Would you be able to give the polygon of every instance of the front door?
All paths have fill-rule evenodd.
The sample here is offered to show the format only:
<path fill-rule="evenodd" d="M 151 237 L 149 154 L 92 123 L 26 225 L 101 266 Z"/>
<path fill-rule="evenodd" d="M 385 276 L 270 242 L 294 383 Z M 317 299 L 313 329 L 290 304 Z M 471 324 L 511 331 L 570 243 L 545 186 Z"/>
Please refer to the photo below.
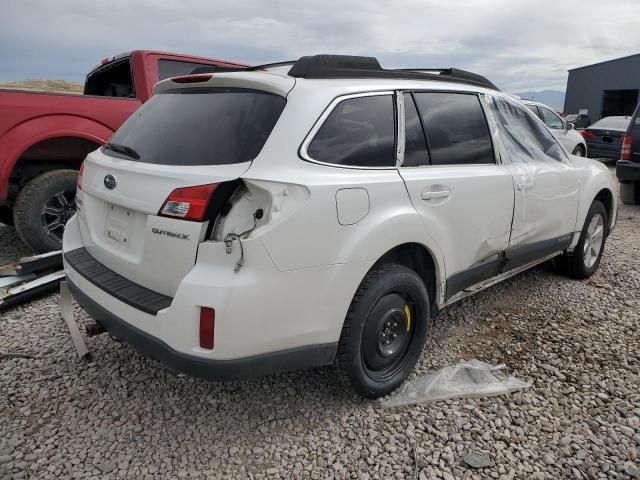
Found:
<path fill-rule="evenodd" d="M 528 264 L 566 249 L 570 244 L 575 230 L 579 197 L 579 183 L 568 157 L 551 134 L 529 110 L 504 98 L 487 96 L 489 110 L 499 132 L 501 154 L 512 172 L 515 189 L 515 200 L 512 230 L 506 257 L 505 271 Z"/>
<path fill-rule="evenodd" d="M 496 162 L 492 140 L 478 95 L 469 93 L 418 92 L 405 92 L 399 110 L 404 110 L 404 125 L 405 139 L 402 165 L 399 170 L 415 208 L 421 215 L 426 231 L 436 241 L 444 256 L 447 280 L 446 299 L 450 298 L 460 291 L 498 274 L 503 260 L 502 255 L 508 244 L 512 218 L 514 197 L 512 175 L 507 167 Z"/>

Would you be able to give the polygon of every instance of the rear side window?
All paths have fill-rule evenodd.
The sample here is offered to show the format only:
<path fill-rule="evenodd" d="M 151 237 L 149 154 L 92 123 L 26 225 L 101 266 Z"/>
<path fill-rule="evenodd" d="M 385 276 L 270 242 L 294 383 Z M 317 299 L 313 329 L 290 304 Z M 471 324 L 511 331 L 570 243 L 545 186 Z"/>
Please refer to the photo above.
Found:
<path fill-rule="evenodd" d="M 412 167 L 429 165 L 429 156 L 422 126 L 414 101 L 410 93 L 404 93 L 405 124 L 405 146 L 403 166 Z"/>
<path fill-rule="evenodd" d="M 326 163 L 349 166 L 374 167 L 391 167 L 395 165 L 395 119 L 393 95 L 377 95 L 346 99 L 337 104 L 326 119 L 307 148 L 307 154 L 311 159 Z"/>
<path fill-rule="evenodd" d="M 420 92 L 413 94 L 422 119 L 431 158 L 431 164 L 436 165 L 467 164 L 488 164 L 495 163 L 492 142 L 487 123 L 478 96 L 471 94 Z"/>
<path fill-rule="evenodd" d="M 137 153 L 139 162 L 169 165 L 216 165 L 242 163 L 253 160 L 260 152 L 284 108 L 286 101 L 284 97 L 255 90 L 190 88 L 182 90 L 174 90 L 156 94 L 130 117 L 113 136 L 109 143 L 128 147 Z M 113 156 L 123 156 L 110 149 L 103 149 L 104 153 Z"/>

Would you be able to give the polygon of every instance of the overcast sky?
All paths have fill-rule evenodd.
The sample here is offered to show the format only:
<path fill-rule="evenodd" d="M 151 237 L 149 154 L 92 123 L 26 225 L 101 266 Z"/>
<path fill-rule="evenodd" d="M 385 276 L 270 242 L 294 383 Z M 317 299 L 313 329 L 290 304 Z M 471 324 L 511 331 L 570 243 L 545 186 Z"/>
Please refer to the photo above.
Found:
<path fill-rule="evenodd" d="M 458 67 L 484 74 L 504 90 L 511 92 L 548 89 L 565 90 L 567 69 L 640 52 L 640 0 L 532 0 L 410 0 L 379 2 L 371 0 L 324 0 L 320 1 L 288 0 L 243 1 L 239 0 L 0 0 L 0 81 L 23 79 L 62 79 L 82 82 L 87 71 L 104 57 L 135 49 L 157 49 L 234 60 L 252 64 L 293 59 L 305 54 L 334 53 L 378 56 L 384 67 Z"/>

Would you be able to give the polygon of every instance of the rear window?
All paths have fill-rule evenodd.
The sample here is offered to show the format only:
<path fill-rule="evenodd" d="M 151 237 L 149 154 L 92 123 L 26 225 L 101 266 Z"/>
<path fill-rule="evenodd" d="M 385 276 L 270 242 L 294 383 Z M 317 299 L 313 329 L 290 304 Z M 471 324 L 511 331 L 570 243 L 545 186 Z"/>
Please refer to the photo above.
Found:
<path fill-rule="evenodd" d="M 604 129 L 619 130 L 626 131 L 629 125 L 630 121 L 630 117 L 606 117 L 596 122 L 589 127 L 591 129 Z"/>
<path fill-rule="evenodd" d="M 168 165 L 216 165 L 242 163 L 253 160 L 260 152 L 284 108 L 286 100 L 281 96 L 253 90 L 192 88 L 181 90 L 174 90 L 155 95 L 130 117 L 113 136 L 109 143 L 127 147 L 138 153 L 138 162 Z M 104 154 L 130 159 L 135 159 L 104 148 Z"/>

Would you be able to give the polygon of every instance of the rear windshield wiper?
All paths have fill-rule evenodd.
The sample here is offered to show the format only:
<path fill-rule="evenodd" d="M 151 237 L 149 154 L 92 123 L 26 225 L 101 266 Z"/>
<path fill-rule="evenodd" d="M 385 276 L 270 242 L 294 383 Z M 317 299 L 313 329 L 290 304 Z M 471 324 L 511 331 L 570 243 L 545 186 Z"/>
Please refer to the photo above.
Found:
<path fill-rule="evenodd" d="M 136 160 L 140 160 L 140 155 L 132 148 L 125 145 L 108 142 L 104 144 L 103 148 L 119 153 Z"/>

